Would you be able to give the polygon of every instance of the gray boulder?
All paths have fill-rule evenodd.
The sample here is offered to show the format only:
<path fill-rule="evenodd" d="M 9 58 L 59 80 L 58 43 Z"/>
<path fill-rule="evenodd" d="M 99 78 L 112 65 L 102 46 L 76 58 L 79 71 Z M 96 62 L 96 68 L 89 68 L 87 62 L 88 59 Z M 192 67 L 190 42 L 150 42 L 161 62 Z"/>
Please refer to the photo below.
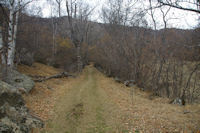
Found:
<path fill-rule="evenodd" d="M 19 89 L 19 88 L 23 88 L 25 89 L 27 93 L 31 91 L 29 90 L 32 90 L 35 85 L 34 81 L 29 77 L 23 74 L 22 74 L 15 70 L 9 70 L 5 79 L 4 80 L 4 81 L 13 86 Z"/>
<path fill-rule="evenodd" d="M 180 106 L 185 105 L 185 101 L 184 101 L 180 98 L 176 98 L 169 103 L 173 104 L 180 105 Z"/>
<path fill-rule="evenodd" d="M 119 83 L 121 83 L 122 82 L 120 78 L 116 77 L 115 76 L 114 80 Z"/>
<path fill-rule="evenodd" d="M 41 128 L 43 127 L 43 123 L 40 119 L 33 116 L 29 113 L 28 108 L 25 107 L 25 104 L 23 99 L 19 91 L 14 87 L 4 82 L 0 81 L 0 133 L 4 133 L 2 132 L 9 133 L 29 133 L 34 128 Z"/>
<path fill-rule="evenodd" d="M 19 52 L 19 57 L 20 63 L 30 66 L 32 66 L 32 65 L 34 61 L 34 54 L 29 51 L 25 48 L 22 48 Z"/>
<path fill-rule="evenodd" d="M 126 87 L 131 87 L 135 86 L 135 81 L 133 80 L 126 80 L 125 82 L 124 80 L 124 85 L 128 86 Z"/>

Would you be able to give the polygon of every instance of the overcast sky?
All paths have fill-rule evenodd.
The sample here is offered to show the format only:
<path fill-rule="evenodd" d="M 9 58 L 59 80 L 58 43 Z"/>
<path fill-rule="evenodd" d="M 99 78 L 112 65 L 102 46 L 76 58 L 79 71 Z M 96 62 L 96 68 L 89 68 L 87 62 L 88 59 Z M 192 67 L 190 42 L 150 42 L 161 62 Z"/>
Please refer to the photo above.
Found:
<path fill-rule="evenodd" d="M 198 19 L 199 17 L 197 13 L 190 12 L 172 8 L 169 13 L 167 17 L 168 19 L 168 28 L 173 28 L 190 29 L 195 28 L 195 27 L 198 23 Z M 83 0 L 86 1 L 91 7 L 95 7 L 95 9 L 92 15 L 92 20 L 95 21 L 102 22 L 100 13 L 103 5 L 104 6 L 105 6 L 107 0 Z M 47 0 L 39 0 L 39 3 L 38 1 L 33 3 L 29 5 L 29 9 L 40 8 L 41 10 L 41 11 L 40 15 L 43 17 L 50 17 L 51 15 L 51 8 L 50 4 L 48 4 Z M 155 13 L 155 18 L 158 24 L 158 28 L 163 28 L 163 24 L 161 12 L 158 8 L 157 11 Z M 152 26 L 152 21 L 150 16 L 147 12 L 146 16 L 149 26 L 153 27 Z M 63 0 L 62 7 L 62 15 L 66 15 L 65 0 Z M 149 2 L 143 2 L 143 4 L 137 4 L 142 8 L 148 8 L 149 4 Z M 30 13 L 34 14 L 35 13 L 31 11 Z M 56 10 L 54 6 L 53 10 Z M 35 15 L 37 13 L 36 11 Z"/>

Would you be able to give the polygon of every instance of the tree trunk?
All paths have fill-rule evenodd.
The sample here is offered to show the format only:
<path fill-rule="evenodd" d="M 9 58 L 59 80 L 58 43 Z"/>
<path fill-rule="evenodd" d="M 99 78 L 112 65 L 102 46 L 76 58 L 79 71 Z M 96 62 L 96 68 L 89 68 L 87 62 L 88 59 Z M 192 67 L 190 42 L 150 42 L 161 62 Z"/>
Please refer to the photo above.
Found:
<path fill-rule="evenodd" d="M 59 10 L 58 8 L 59 12 L 58 10 L 59 15 L 59 19 L 61 16 L 61 2 L 59 2 L 58 6 Z"/>
<path fill-rule="evenodd" d="M 52 53 L 52 60 L 54 60 L 50 63 L 53 64 L 55 63 L 55 57 L 57 53 L 57 46 L 56 39 L 57 31 L 58 23 L 57 25 L 57 20 L 54 20 L 54 18 L 52 18 L 52 22 L 53 36 L 53 40 Z"/>
<path fill-rule="evenodd" d="M 82 71 L 82 67 L 81 54 L 81 50 L 80 43 L 78 43 L 77 48 L 77 60 L 78 72 L 81 72 Z"/>
<path fill-rule="evenodd" d="M 8 29 L 9 27 L 8 32 L 8 51 L 7 64 L 8 66 L 13 67 L 14 62 L 13 61 L 13 54 L 15 47 L 14 45 L 13 47 L 13 38 L 14 40 L 13 35 L 13 26 L 14 22 L 13 18 L 14 14 L 14 0 L 13 0 L 10 5 L 10 13 L 9 17 L 10 21 L 9 20 L 9 25 Z"/>
<path fill-rule="evenodd" d="M 6 64 L 5 55 L 3 43 L 3 31 L 1 25 L 0 27 L 0 52 L 1 60 L 1 64 L 5 65 Z"/>
<path fill-rule="evenodd" d="M 11 28 L 13 29 L 13 35 L 11 30 L 10 32 L 9 30 L 9 37 L 10 37 L 8 45 L 8 54 L 7 65 L 11 68 L 15 67 L 14 66 L 15 49 L 16 43 L 17 30 L 18 26 L 19 10 L 20 8 L 20 0 L 18 0 L 18 11 L 17 11 L 15 19 L 16 19 L 15 22 L 16 21 L 14 25 L 14 19 L 13 20 L 14 13 L 13 15 L 14 11 L 14 5 L 13 3 L 10 15 L 10 20 L 9 27 L 10 29 L 10 24 L 11 22 L 11 27 L 15 27 L 13 28 L 15 29 Z M 10 36 L 11 34 L 11 38 Z"/>
<path fill-rule="evenodd" d="M 54 18 L 52 18 L 52 26 L 53 31 L 52 34 L 53 32 L 52 40 L 53 38 L 52 44 L 53 42 L 52 47 L 52 57 L 54 60 L 54 56 L 55 44 L 55 31 Z M 52 62 L 51 61 L 51 63 L 52 63 Z"/>
<path fill-rule="evenodd" d="M 54 38 L 54 57 L 57 53 L 57 44 L 56 40 L 57 32 L 57 28 L 58 26 L 57 21 L 56 19 L 55 27 L 55 31 L 54 35 L 55 33 Z"/>

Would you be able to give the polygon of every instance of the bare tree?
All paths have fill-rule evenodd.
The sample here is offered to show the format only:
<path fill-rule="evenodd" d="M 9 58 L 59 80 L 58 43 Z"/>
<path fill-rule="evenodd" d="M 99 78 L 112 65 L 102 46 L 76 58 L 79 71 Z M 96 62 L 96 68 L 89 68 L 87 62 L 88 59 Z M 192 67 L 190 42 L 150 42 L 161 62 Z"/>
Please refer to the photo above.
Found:
<path fill-rule="evenodd" d="M 89 5 L 84 5 L 83 3 L 79 3 L 76 1 L 75 0 L 73 1 L 71 0 L 69 3 L 69 0 L 66 0 L 66 6 L 68 18 L 69 27 L 72 41 L 74 44 L 77 50 L 77 63 L 78 71 L 81 72 L 83 67 L 83 63 L 81 55 L 81 46 L 84 41 L 84 40 L 87 35 L 87 34 L 89 27 L 89 17 L 91 14 L 93 10 L 94 9 L 90 9 Z"/>
<path fill-rule="evenodd" d="M 56 0 L 56 2 L 58 6 L 58 17 L 61 17 L 61 4 L 63 0 Z"/>
<path fill-rule="evenodd" d="M 157 26 L 156 21 L 154 17 L 154 13 L 152 4 L 152 0 L 149 0 L 150 8 L 150 15 L 152 19 L 154 26 L 154 27 L 155 32 L 157 30 Z M 155 36 L 155 34 L 153 35 Z M 155 37 L 153 38 L 155 39 Z"/>
<path fill-rule="evenodd" d="M 57 49 L 56 42 L 57 29 L 58 25 L 56 19 L 57 18 L 54 18 L 53 14 L 53 10 L 51 6 L 51 12 L 52 26 L 52 58 L 54 63 L 55 59 L 55 56 L 57 52 L 56 47 Z"/>
<path fill-rule="evenodd" d="M 47 0 L 48 2 L 51 6 L 51 12 L 52 28 L 52 59 L 50 63 L 50 64 L 54 64 L 55 62 L 55 60 L 57 52 L 57 48 L 56 37 L 58 33 L 58 18 L 62 17 L 61 16 L 61 5 L 63 0 Z M 54 8 L 56 8 L 56 11 L 54 11 Z"/>

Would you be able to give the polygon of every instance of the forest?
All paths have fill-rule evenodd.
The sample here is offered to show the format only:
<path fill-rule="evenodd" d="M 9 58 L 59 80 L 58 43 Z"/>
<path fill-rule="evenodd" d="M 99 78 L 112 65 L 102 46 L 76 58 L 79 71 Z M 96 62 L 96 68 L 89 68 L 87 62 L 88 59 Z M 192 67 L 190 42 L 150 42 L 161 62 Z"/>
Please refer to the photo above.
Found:
<path fill-rule="evenodd" d="M 42 132 L 79 133 L 92 132 L 90 133 L 131 132 L 200 132 L 200 38 L 200 0 L 147 0 L 143 1 L 139 0 L 108 0 L 100 7 L 91 4 L 87 1 L 81 0 L 46 0 L 50 9 L 48 18 L 41 15 L 46 6 L 38 8 L 42 0 L 0 0 L 0 132 L 17 133 Z M 180 18 L 176 16 L 174 12 L 179 12 L 184 14 L 191 13 L 197 18 L 195 26 L 187 28 L 182 26 L 177 27 L 172 24 L 181 19 L 180 24 L 186 23 Z M 148 110 L 153 110 L 150 115 L 156 114 L 157 123 L 150 120 L 150 116 L 140 114 L 141 123 L 133 120 L 130 111 L 134 112 L 134 108 L 138 108 L 142 112 Z M 124 98 L 130 99 L 122 105 L 125 108 L 132 106 L 127 116 L 122 110 L 119 114 L 115 113 L 108 114 L 118 108 L 114 101 L 122 102 Z M 167 118 L 165 110 L 169 112 L 177 117 L 177 121 L 173 119 L 166 122 L 163 117 Z M 43 115 L 52 111 L 54 115 L 45 117 Z M 173 109 L 183 113 L 181 117 L 173 111 Z M 69 115 L 59 116 L 55 114 L 61 114 L 68 111 Z M 53 106 L 57 113 L 51 109 L 50 104 Z M 112 115 L 122 116 L 116 119 Z M 176 127 L 170 123 L 178 123 Z M 91 121 L 94 125 L 86 124 Z M 162 110 L 160 117 L 158 110 Z M 94 16 L 99 16 L 95 21 Z M 145 124 L 149 120 L 151 124 Z M 115 97 L 119 94 L 119 99 Z M 145 103 L 140 103 L 141 99 Z M 66 116 L 66 120 L 61 120 Z M 94 10 L 99 9 L 98 13 Z M 185 21 L 191 17 L 185 18 Z M 47 101 L 47 105 L 43 102 Z M 37 108 L 44 109 L 42 111 Z M 53 120 L 52 124 L 49 120 Z M 113 123 L 117 121 L 120 123 Z"/>

